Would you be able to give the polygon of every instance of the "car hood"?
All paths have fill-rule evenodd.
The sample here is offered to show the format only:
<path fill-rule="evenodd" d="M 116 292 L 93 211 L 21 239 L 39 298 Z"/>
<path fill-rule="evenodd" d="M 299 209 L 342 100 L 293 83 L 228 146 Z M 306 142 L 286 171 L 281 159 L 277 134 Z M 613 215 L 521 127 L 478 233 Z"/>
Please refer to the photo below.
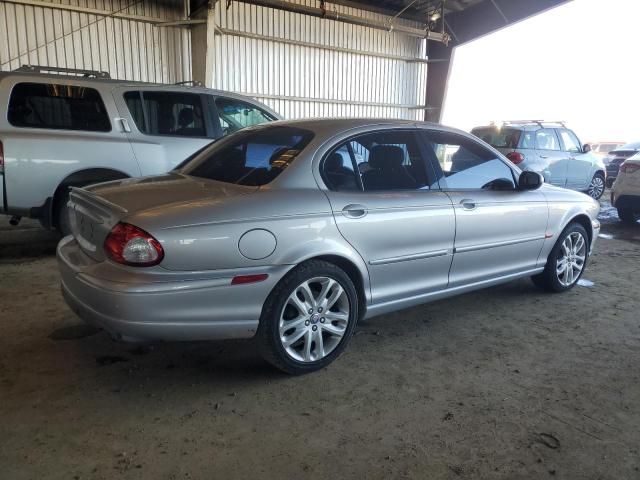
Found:
<path fill-rule="evenodd" d="M 170 173 L 165 175 L 148 177 L 126 179 L 95 185 L 86 189 L 126 211 L 129 215 L 149 209 L 164 209 L 173 204 L 190 203 L 205 201 L 224 201 L 230 198 L 255 192 L 258 187 L 249 187 L 223 183 L 189 176 L 177 173 Z"/>

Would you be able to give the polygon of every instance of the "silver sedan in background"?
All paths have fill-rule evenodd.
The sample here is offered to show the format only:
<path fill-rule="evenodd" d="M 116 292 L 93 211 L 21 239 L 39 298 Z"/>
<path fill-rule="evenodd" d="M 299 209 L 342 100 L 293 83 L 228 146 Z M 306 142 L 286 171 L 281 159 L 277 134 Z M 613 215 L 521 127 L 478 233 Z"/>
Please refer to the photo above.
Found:
<path fill-rule="evenodd" d="M 527 276 L 542 288 L 559 293 L 573 287 L 582 274 L 599 230 L 598 203 L 584 194 L 544 184 L 538 173 L 521 171 L 490 146 L 465 132 L 429 123 L 364 119 L 334 119 L 279 122 L 247 129 L 211 144 L 173 171 L 161 176 L 117 181 L 72 191 L 69 204 L 73 235 L 63 238 L 57 250 L 64 297 L 71 308 L 86 320 L 125 340 L 196 340 L 256 337 L 265 358 L 283 371 L 296 374 L 318 370 L 334 360 L 346 346 L 358 320 Z"/>

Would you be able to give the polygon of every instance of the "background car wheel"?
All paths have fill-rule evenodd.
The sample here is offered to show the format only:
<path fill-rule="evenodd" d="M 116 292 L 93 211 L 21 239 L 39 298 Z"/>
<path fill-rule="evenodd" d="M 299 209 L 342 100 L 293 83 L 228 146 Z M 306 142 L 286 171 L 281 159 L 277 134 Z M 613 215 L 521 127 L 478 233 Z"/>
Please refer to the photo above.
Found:
<path fill-rule="evenodd" d="M 614 182 L 615 182 L 615 178 L 607 178 L 606 183 L 607 188 L 611 188 L 612 187 Z"/>
<path fill-rule="evenodd" d="M 583 226 L 577 223 L 571 223 L 565 228 L 549 255 L 544 271 L 532 277 L 533 283 L 539 287 L 551 292 L 563 292 L 573 288 L 582 275 L 587 264 L 589 248 L 589 242 L 587 233 Z"/>
<path fill-rule="evenodd" d="M 351 279 L 343 270 L 328 262 L 314 260 L 301 264 L 283 278 L 270 294 L 263 309 L 257 334 L 257 338 L 262 356 L 272 365 L 289 374 L 304 374 L 321 369 L 337 358 L 347 345 L 355 327 L 358 316 L 358 299 L 355 287 Z"/>
<path fill-rule="evenodd" d="M 639 216 L 631 209 L 625 208 L 617 208 L 618 216 L 621 221 L 628 224 L 635 224 Z"/>
<path fill-rule="evenodd" d="M 67 204 L 69 200 L 69 189 L 67 188 L 65 192 L 57 199 L 56 205 L 56 209 L 54 213 L 54 224 L 56 228 L 60 233 L 63 237 L 71 234 L 71 227 Z"/>
<path fill-rule="evenodd" d="M 605 190 L 605 177 L 600 173 L 596 173 L 593 177 L 587 191 L 588 195 L 597 200 L 601 198 Z"/>

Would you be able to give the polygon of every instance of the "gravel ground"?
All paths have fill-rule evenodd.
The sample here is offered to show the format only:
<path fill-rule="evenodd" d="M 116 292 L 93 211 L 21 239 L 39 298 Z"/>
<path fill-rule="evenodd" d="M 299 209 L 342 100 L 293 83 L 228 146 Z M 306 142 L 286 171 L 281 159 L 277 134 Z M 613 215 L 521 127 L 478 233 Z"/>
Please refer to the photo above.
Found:
<path fill-rule="evenodd" d="M 302 377 L 286 377 L 261 362 L 252 342 L 188 343 L 138 346 L 112 342 L 106 334 L 83 325 L 62 302 L 53 252 L 57 238 L 27 221 L 14 230 L 0 217 L 0 456 L 0 479 L 173 479 L 286 478 L 473 478 L 492 479 L 545 478 L 640 479 L 640 302 L 638 298 L 640 226 L 622 227 L 611 208 L 603 205 L 604 238 L 600 238 L 585 277 L 594 283 L 591 287 L 579 286 L 564 295 L 543 294 L 525 280 L 376 318 L 361 324 L 343 357 L 323 371 Z"/>

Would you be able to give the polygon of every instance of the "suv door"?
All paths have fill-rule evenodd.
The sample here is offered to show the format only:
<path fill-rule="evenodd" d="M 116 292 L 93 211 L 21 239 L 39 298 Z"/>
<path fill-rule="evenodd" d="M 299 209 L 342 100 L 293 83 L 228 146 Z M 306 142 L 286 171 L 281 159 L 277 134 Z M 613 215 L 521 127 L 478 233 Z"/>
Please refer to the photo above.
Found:
<path fill-rule="evenodd" d="M 566 154 L 562 151 L 560 142 L 555 130 L 551 128 L 542 128 L 535 131 L 534 139 L 535 143 L 536 153 L 539 160 L 539 168 L 534 169 L 544 176 L 546 182 L 558 186 L 562 187 L 566 186 L 568 158 Z"/>
<path fill-rule="evenodd" d="M 359 253 L 368 265 L 373 304 L 388 303 L 447 288 L 455 230 L 455 218 L 450 199 L 438 188 L 434 173 L 425 162 L 424 153 L 414 129 L 390 130 L 363 133 L 341 142 L 322 159 L 320 169 L 323 181 L 328 188 L 326 192 L 339 230 L 344 237 Z"/>
<path fill-rule="evenodd" d="M 452 200 L 456 217 L 456 230 L 453 259 L 449 276 L 449 288 L 455 288 L 479 282 L 516 275 L 535 269 L 538 265 L 539 255 L 545 241 L 545 233 L 548 217 L 548 207 L 544 195 L 539 191 L 524 191 L 517 189 L 516 172 L 496 154 L 472 139 L 457 134 L 435 130 L 425 130 L 421 133 L 439 178 L 440 186 Z"/>
<path fill-rule="evenodd" d="M 586 190 L 591 180 L 593 167 L 593 159 L 592 154 L 588 154 L 583 153 L 580 141 L 573 131 L 565 128 L 557 129 L 563 146 L 563 149 L 568 155 L 567 182 L 565 187 L 578 190 Z"/>
<path fill-rule="evenodd" d="M 207 103 L 206 95 L 181 89 L 169 89 L 165 87 L 147 86 L 125 87 L 116 87 L 112 92 L 120 115 L 117 122 L 118 128 L 127 134 L 143 176 L 166 173 L 190 155 L 206 145 L 219 136 L 213 121 L 211 109 Z"/>

